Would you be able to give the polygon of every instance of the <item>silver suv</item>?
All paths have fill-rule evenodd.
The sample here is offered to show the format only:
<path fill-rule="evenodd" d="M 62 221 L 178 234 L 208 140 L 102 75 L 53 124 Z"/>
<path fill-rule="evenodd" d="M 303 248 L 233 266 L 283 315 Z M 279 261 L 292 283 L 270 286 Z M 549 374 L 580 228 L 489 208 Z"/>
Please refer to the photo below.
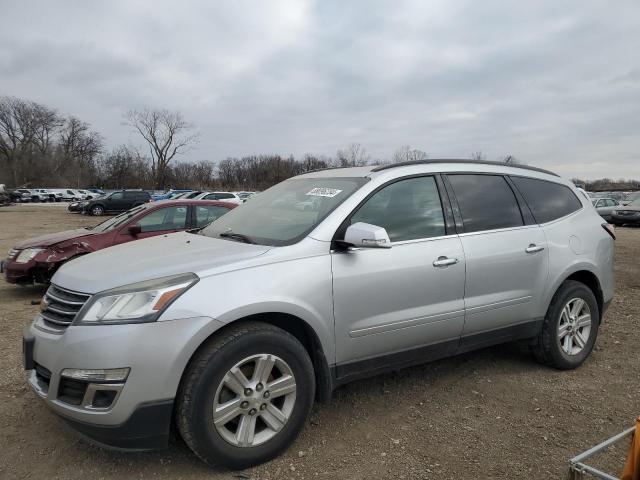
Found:
<path fill-rule="evenodd" d="M 545 170 L 483 162 L 433 160 L 384 166 L 322 170 L 286 180 L 225 215 L 197 233 L 175 233 L 115 246 L 71 261 L 58 270 L 42 302 L 41 312 L 24 334 L 24 359 L 29 383 L 53 411 L 86 437 L 106 446 L 139 449 L 167 446 L 172 424 L 195 453 L 206 462 L 240 469 L 272 458 L 290 445 L 301 431 L 315 399 L 328 400 L 336 387 L 358 378 L 509 341 L 526 339 L 538 361 L 559 369 L 577 368 L 594 347 L 602 315 L 613 296 L 614 234 L 572 184 Z"/>

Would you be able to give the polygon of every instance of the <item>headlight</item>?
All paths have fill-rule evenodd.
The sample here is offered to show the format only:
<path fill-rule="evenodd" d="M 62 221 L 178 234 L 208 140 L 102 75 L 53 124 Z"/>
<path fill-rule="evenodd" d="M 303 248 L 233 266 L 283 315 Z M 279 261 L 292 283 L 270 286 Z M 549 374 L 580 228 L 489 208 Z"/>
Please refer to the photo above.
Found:
<path fill-rule="evenodd" d="M 199 279 L 194 273 L 186 273 L 137 283 L 105 291 L 94 295 L 78 314 L 77 323 L 87 325 L 124 323 L 139 323 L 155 321 L 167 307 L 183 293 L 196 283 Z"/>
<path fill-rule="evenodd" d="M 28 248 L 21 251 L 18 255 L 16 259 L 16 263 L 26 263 L 33 259 L 37 254 L 45 249 L 39 248 Z"/>

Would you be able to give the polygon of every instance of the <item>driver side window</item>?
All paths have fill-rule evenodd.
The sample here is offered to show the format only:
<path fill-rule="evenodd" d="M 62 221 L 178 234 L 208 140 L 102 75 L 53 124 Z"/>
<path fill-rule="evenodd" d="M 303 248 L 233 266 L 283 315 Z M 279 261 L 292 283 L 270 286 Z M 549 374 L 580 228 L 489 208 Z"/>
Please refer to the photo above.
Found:
<path fill-rule="evenodd" d="M 442 236 L 446 234 L 443 211 L 435 179 L 430 176 L 424 176 L 397 181 L 381 189 L 366 201 L 351 218 L 351 224 L 362 222 L 379 226 L 385 228 L 392 242 L 411 240 Z"/>

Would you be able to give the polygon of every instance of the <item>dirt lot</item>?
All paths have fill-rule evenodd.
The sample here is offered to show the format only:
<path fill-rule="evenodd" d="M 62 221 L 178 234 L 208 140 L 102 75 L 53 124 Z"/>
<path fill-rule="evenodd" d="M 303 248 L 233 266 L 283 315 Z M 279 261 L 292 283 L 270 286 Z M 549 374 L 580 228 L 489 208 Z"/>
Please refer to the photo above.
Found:
<path fill-rule="evenodd" d="M 38 309 L 29 303 L 43 295 L 43 287 L 15 287 L 0 281 L 0 478 L 56 478 L 111 479 L 164 478 L 168 479 L 295 478 L 357 479 L 398 478 L 476 479 L 481 478 L 563 478 L 567 470 L 567 459 L 629 426 L 639 414 L 640 358 L 638 323 L 640 316 L 640 228 L 617 229 L 617 292 L 602 329 L 594 353 L 578 371 L 558 372 L 536 364 L 523 346 L 509 344 L 350 384 L 336 391 L 330 405 L 316 405 L 309 425 L 294 446 L 283 456 L 263 466 L 238 473 L 206 468 L 180 441 L 160 452 L 130 453 L 110 452 L 86 444 L 68 432 L 27 387 L 20 362 L 21 333 Z M 0 255 L 20 239 L 97 222 L 94 218 L 68 214 L 62 205 L 0 207 Z M 624 448 L 617 449 L 608 460 L 610 465 L 623 461 Z"/>

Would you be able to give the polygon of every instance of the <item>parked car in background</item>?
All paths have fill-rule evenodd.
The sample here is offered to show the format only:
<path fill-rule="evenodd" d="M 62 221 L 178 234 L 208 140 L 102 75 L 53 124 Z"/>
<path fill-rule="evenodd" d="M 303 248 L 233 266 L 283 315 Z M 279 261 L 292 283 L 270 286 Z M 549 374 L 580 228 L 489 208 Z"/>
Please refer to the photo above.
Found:
<path fill-rule="evenodd" d="M 70 202 L 67 208 L 69 212 L 79 213 L 83 213 L 85 208 L 91 200 L 99 199 L 105 196 L 105 194 L 100 194 L 94 193 L 94 197 L 90 200 L 82 200 Z"/>
<path fill-rule="evenodd" d="M 184 193 L 192 191 L 188 189 L 173 189 L 164 193 L 152 195 L 153 202 L 154 201 L 166 200 L 169 199 L 174 198 L 179 194 Z"/>
<path fill-rule="evenodd" d="M 508 341 L 526 340 L 538 361 L 560 370 L 576 369 L 588 358 L 596 341 L 602 316 L 613 297 L 614 236 L 612 229 L 570 182 L 542 169 L 485 162 L 432 160 L 399 164 L 316 171 L 286 180 L 209 225 L 196 235 L 181 232 L 117 246 L 72 261 L 57 271 L 43 300 L 41 312 L 24 334 L 24 360 L 30 386 L 56 414 L 84 435 L 114 447 L 142 449 L 166 446 L 172 432 L 179 432 L 187 445 L 208 463 L 239 469 L 269 460 L 290 446 L 304 427 L 315 398 L 329 400 L 333 389 L 355 379 Z M 310 198 L 319 199 L 314 211 L 296 206 Z"/>
<path fill-rule="evenodd" d="M 40 194 L 44 195 L 46 199 L 46 200 L 43 201 L 54 202 L 58 202 L 62 200 L 62 195 L 55 191 L 50 189 L 33 189 L 32 191 L 38 192 Z"/>
<path fill-rule="evenodd" d="M 202 199 L 211 200 L 217 200 L 221 201 L 234 203 L 238 205 L 242 204 L 243 200 L 235 193 L 231 192 L 206 192 L 206 195 L 202 195 Z"/>
<path fill-rule="evenodd" d="M 250 198 L 256 194 L 258 192 L 246 191 L 242 191 L 240 192 L 235 192 L 238 197 L 244 202 L 245 202 Z"/>
<path fill-rule="evenodd" d="M 640 197 L 637 197 L 636 199 L 626 205 L 621 205 L 612 211 L 610 223 L 611 223 L 617 226 L 622 226 L 626 224 L 631 224 L 636 225 L 640 224 Z"/>
<path fill-rule="evenodd" d="M 592 199 L 592 203 L 599 215 L 610 222 L 613 210 L 621 205 L 618 201 L 612 198 L 601 198 L 597 199 Z"/>
<path fill-rule="evenodd" d="M 36 189 L 26 189 L 22 188 L 14 190 L 21 195 L 19 202 L 30 202 L 34 203 L 41 202 L 46 202 L 50 201 L 50 197 L 48 192 L 40 191 Z"/>
<path fill-rule="evenodd" d="M 90 200 L 82 206 L 82 213 L 86 213 L 90 215 L 98 216 L 110 213 L 118 213 L 126 211 L 134 207 L 151 201 L 151 197 L 148 192 L 140 190 L 124 190 L 113 192 L 104 196 Z"/>
<path fill-rule="evenodd" d="M 186 200 L 177 202 L 156 202 L 140 205 L 128 211 L 107 220 L 97 226 L 70 230 L 29 239 L 19 243 L 11 249 L 6 259 L 0 263 L 0 271 L 4 272 L 5 278 L 9 283 L 47 283 L 59 266 L 72 259 L 107 247 L 162 234 L 202 228 L 234 208 L 235 204 L 219 202 Z"/>

